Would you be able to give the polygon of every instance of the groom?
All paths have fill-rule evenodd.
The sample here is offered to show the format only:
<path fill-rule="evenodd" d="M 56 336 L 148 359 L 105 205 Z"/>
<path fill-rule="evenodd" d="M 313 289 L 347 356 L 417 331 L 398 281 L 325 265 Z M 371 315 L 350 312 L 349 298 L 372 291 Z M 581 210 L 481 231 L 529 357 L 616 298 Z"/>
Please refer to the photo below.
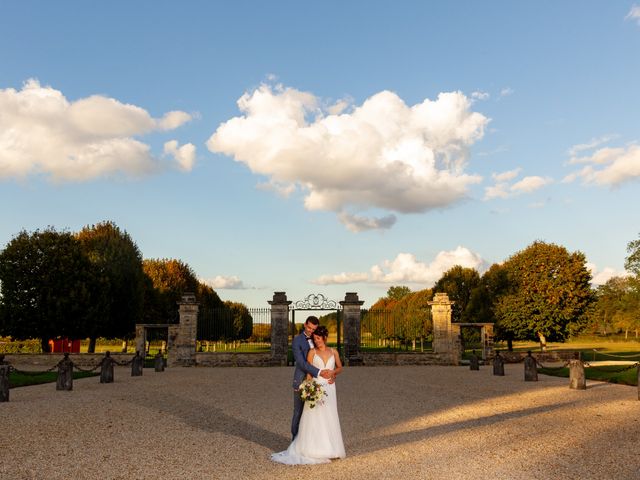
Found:
<path fill-rule="evenodd" d="M 332 383 L 333 382 L 331 370 L 326 369 L 321 370 L 307 362 L 307 355 L 309 351 L 313 346 L 312 334 L 320 324 L 318 318 L 314 316 L 309 316 L 304 323 L 304 328 L 303 332 L 294 337 L 292 344 L 293 355 L 295 362 L 295 368 L 293 380 L 294 396 L 294 408 L 291 429 L 292 437 L 295 438 L 298 432 L 299 424 L 303 409 L 304 403 L 300 397 L 298 389 L 301 383 L 309 373 L 314 378 L 321 376 L 327 379 Z"/>

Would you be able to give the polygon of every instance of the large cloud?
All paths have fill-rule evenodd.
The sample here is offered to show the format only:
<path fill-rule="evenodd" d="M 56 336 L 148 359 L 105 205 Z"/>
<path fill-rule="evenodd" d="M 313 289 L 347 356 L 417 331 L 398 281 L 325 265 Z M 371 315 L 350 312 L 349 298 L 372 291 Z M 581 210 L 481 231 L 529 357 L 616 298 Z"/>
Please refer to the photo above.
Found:
<path fill-rule="evenodd" d="M 483 270 L 486 265 L 481 256 L 460 245 L 456 249 L 449 251 L 443 251 L 437 254 L 434 260 L 428 264 L 419 261 L 412 253 L 399 253 L 394 260 L 386 260 L 379 264 L 372 266 L 368 272 L 344 272 L 336 274 L 327 274 L 321 276 L 313 282 L 320 285 L 358 283 L 380 283 L 384 284 L 415 283 L 430 287 L 448 270 L 456 265 Z"/>
<path fill-rule="evenodd" d="M 201 279 L 200 281 L 205 284 L 210 286 L 215 289 L 245 289 L 247 288 L 239 277 L 235 276 L 221 276 L 219 275 L 212 278 L 206 279 Z"/>
<path fill-rule="evenodd" d="M 18 178 L 37 173 L 48 174 L 55 180 L 72 181 L 81 181 L 118 173 L 130 176 L 141 176 L 159 168 L 159 162 L 151 155 L 149 146 L 133 137 L 157 130 L 171 130 L 192 119 L 188 113 L 177 111 L 169 112 L 159 119 L 152 118 L 146 110 L 134 105 L 124 104 L 112 98 L 96 95 L 70 102 L 60 91 L 48 86 L 43 87 L 37 80 L 28 80 L 21 90 L 0 89 L 0 178 Z M 182 166 L 188 163 L 183 149 Z"/>
<path fill-rule="evenodd" d="M 578 164 L 587 164 L 583 168 L 566 176 L 564 181 L 569 182 L 579 178 L 586 184 L 593 184 L 601 186 L 609 186 L 614 187 L 626 182 L 640 179 L 640 146 L 633 144 L 625 148 L 602 148 L 596 151 L 592 155 L 572 158 L 569 163 L 573 165 Z"/>
<path fill-rule="evenodd" d="M 355 213 L 374 208 L 403 213 L 421 212 L 449 205 L 465 197 L 469 185 L 480 181 L 480 177 L 464 173 L 469 147 L 482 137 L 488 118 L 470 110 L 471 101 L 460 92 L 441 93 L 435 101 L 427 99 L 413 106 L 408 106 L 395 93 L 383 91 L 372 96 L 359 106 L 351 105 L 342 100 L 334 105 L 323 107 L 321 100 L 309 93 L 279 86 L 263 85 L 253 91 L 245 93 L 237 102 L 242 114 L 220 125 L 207 142 L 209 150 L 230 156 L 245 164 L 255 173 L 266 176 L 271 185 L 300 187 L 306 192 L 305 205 L 308 210 L 325 210 L 338 212 L 346 225 L 353 226 Z M 368 228 L 387 228 L 392 221 L 390 216 L 368 222 L 358 215 L 358 224 Z"/>

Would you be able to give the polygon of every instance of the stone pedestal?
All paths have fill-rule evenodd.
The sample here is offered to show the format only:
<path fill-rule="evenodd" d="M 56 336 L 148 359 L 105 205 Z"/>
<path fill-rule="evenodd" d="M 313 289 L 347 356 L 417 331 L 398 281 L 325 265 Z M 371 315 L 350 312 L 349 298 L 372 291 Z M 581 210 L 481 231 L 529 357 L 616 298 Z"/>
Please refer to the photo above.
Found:
<path fill-rule="evenodd" d="M 289 345 L 289 306 L 292 302 L 288 300 L 285 292 L 274 292 L 273 299 L 267 302 L 271 305 L 271 357 L 274 363 L 279 364 L 282 366 L 287 366 L 287 353 Z"/>
<path fill-rule="evenodd" d="M 199 305 L 194 294 L 190 293 L 184 293 L 180 302 L 178 302 L 179 308 L 179 324 L 175 325 L 170 325 L 168 329 L 168 360 L 167 364 L 169 367 L 178 366 L 191 366 L 195 365 L 197 324 Z"/>
<path fill-rule="evenodd" d="M 460 326 L 452 323 L 452 306 L 455 302 L 450 301 L 446 293 L 436 293 L 432 301 L 428 302 L 432 310 L 433 336 L 432 348 L 434 352 L 448 357 L 451 365 L 459 365 L 461 356 Z"/>
<path fill-rule="evenodd" d="M 360 350 L 361 340 L 361 307 L 365 301 L 360 301 L 356 292 L 349 292 L 345 294 L 345 300 L 338 303 L 342 306 L 344 341 L 344 354 L 345 364 L 351 366 L 358 366 L 364 364 Z"/>
<path fill-rule="evenodd" d="M 582 361 L 578 359 L 572 359 L 569 364 L 570 374 L 570 389 L 586 390 L 586 378 L 584 369 L 584 365 Z"/>
<path fill-rule="evenodd" d="M 114 383 L 114 366 L 115 362 L 113 358 L 112 359 L 108 350 L 103 358 L 100 363 L 101 367 L 100 376 L 100 383 Z"/>
<path fill-rule="evenodd" d="M 161 352 L 159 352 L 155 357 L 154 362 L 154 366 L 155 372 L 163 372 L 165 368 L 165 363 L 164 358 Z"/>

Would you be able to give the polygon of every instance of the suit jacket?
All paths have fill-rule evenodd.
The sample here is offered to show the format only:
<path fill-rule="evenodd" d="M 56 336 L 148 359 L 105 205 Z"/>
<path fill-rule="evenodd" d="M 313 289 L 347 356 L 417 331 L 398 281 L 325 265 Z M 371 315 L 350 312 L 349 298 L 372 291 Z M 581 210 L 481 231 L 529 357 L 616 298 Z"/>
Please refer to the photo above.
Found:
<path fill-rule="evenodd" d="M 295 362 L 295 368 L 293 380 L 293 386 L 296 390 L 309 372 L 313 377 L 317 377 L 320 371 L 321 370 L 307 362 L 307 356 L 310 349 L 309 341 L 303 333 L 302 333 L 294 337 L 292 344 L 293 355 Z"/>

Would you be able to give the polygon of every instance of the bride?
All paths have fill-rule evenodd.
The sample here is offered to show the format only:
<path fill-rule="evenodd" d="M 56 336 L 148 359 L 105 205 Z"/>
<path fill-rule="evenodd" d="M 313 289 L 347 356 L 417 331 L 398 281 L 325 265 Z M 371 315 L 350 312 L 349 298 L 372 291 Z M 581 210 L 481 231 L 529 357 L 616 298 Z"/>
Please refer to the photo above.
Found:
<path fill-rule="evenodd" d="M 281 463 L 293 465 L 327 463 L 336 458 L 346 458 L 337 408 L 337 401 L 335 383 L 329 383 L 327 379 L 319 377 L 314 380 L 319 383 L 326 393 L 322 403 L 318 402 L 313 409 L 305 402 L 298 433 L 288 449 L 282 452 L 272 454 L 272 460 Z M 337 351 L 325 345 L 328 335 L 327 327 L 319 326 L 313 334 L 313 340 L 315 347 L 309 350 L 307 361 L 320 369 L 331 369 L 334 377 L 342 372 L 342 365 Z M 307 375 L 308 380 L 312 377 Z"/>

